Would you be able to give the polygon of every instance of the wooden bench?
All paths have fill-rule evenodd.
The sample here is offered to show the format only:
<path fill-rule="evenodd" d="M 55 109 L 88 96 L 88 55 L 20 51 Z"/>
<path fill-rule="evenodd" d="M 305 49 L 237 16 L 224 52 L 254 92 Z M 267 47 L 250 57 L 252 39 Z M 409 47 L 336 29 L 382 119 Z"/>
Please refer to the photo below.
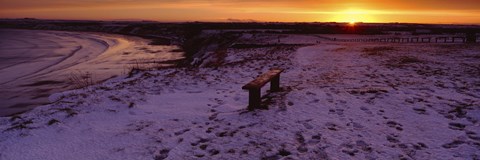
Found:
<path fill-rule="evenodd" d="M 265 85 L 266 83 L 270 82 L 270 91 L 272 92 L 279 91 L 280 89 L 280 73 L 283 72 L 283 69 L 270 69 L 269 71 L 259 76 L 255 79 L 242 87 L 242 89 L 250 91 L 249 92 L 249 101 L 248 110 L 253 110 L 256 108 L 262 108 L 261 105 L 261 87 Z"/>

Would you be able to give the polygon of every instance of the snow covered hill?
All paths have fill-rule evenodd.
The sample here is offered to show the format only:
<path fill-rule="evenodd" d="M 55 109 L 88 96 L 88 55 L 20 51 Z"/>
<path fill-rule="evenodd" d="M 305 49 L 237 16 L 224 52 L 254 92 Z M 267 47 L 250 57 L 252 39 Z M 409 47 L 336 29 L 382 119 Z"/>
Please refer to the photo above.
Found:
<path fill-rule="evenodd" d="M 401 44 L 379 43 L 349 43 L 325 41 L 312 35 L 284 35 L 280 38 L 267 34 L 245 35 L 238 42 L 260 44 L 253 47 L 238 47 L 212 53 L 202 62 L 205 67 L 193 68 L 174 68 L 141 72 L 131 77 L 117 77 L 102 84 L 56 94 L 50 97 L 52 104 L 39 107 L 28 113 L 0 119 L 0 159 L 230 159 L 452 159 L 480 159 L 480 46 L 459 44 Z M 263 102 L 271 109 L 247 112 L 248 93 L 240 87 L 274 66 L 285 69 L 280 79 L 283 92 L 264 94 Z M 276 42 L 281 44 L 267 45 Z"/>

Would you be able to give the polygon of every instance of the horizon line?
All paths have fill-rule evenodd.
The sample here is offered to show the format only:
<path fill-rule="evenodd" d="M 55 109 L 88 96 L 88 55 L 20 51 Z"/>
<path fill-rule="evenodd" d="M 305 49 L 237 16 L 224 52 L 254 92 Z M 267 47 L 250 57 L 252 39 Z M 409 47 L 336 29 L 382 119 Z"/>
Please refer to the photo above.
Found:
<path fill-rule="evenodd" d="M 167 23 L 350 23 L 352 22 L 332 21 L 265 21 L 249 19 L 236 19 L 230 18 L 219 20 L 182 20 L 174 21 L 160 20 L 138 19 L 106 19 L 102 20 L 98 19 L 60 19 L 38 18 L 30 17 L 16 18 L 12 18 L 0 17 L 0 19 L 5 20 L 24 20 L 31 19 L 35 20 L 68 21 L 91 21 L 108 22 L 106 21 L 115 22 L 145 22 L 150 21 L 148 22 Z M 480 22 L 474 23 L 447 22 L 428 23 L 416 22 L 363 22 L 359 21 L 354 23 L 359 24 L 415 24 L 438 25 L 480 25 Z"/>

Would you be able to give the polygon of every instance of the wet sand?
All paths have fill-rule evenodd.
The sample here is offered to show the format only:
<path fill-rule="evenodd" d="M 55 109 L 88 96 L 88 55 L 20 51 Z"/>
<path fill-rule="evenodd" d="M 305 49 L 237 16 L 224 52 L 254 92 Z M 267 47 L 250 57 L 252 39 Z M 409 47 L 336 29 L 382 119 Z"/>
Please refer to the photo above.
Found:
<path fill-rule="evenodd" d="M 146 63 L 173 60 L 182 58 L 183 54 L 170 52 L 178 47 L 174 46 L 154 46 L 148 45 L 149 41 L 141 38 L 107 34 L 75 32 L 53 31 L 21 30 L 1 29 L 0 35 L 0 116 L 4 116 L 26 111 L 36 106 L 49 103 L 48 97 L 53 93 L 75 88 L 79 85 L 71 80 L 72 75 L 79 76 L 89 76 L 92 82 L 102 81 L 112 77 L 126 73 L 131 66 L 141 63 Z"/>

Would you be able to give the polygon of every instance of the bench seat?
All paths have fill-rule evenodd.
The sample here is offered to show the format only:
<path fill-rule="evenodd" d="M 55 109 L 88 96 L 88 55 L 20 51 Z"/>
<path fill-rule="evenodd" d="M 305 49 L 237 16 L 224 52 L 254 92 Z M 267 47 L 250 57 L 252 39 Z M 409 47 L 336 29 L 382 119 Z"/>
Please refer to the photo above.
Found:
<path fill-rule="evenodd" d="M 283 72 L 283 69 L 270 69 L 269 71 L 259 76 L 255 79 L 243 86 L 242 89 L 244 89 L 249 91 L 249 105 L 247 109 L 252 110 L 256 108 L 263 108 L 265 107 L 261 107 L 261 87 L 263 87 L 266 83 L 270 82 L 271 85 L 270 90 L 272 92 L 279 91 L 280 89 L 279 85 L 280 79 L 280 73 Z"/>

